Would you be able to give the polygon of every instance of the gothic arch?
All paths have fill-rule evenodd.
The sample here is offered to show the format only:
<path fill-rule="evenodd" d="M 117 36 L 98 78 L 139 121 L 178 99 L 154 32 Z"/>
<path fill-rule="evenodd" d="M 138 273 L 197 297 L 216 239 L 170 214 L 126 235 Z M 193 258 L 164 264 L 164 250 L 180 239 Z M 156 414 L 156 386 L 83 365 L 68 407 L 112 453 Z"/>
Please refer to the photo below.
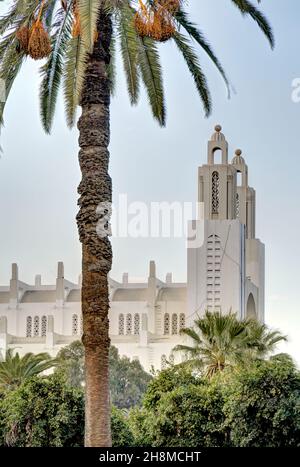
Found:
<path fill-rule="evenodd" d="M 29 315 L 26 319 L 26 337 L 32 337 L 32 317 L 30 316 Z"/>
<path fill-rule="evenodd" d="M 78 316 L 77 314 L 73 314 L 72 317 L 72 334 L 73 336 L 78 334 Z"/>
<path fill-rule="evenodd" d="M 33 333 L 34 337 L 38 337 L 40 333 L 40 320 L 39 316 L 34 316 L 33 325 Z"/>
<path fill-rule="evenodd" d="M 178 316 L 175 312 L 173 315 L 172 313 L 172 335 L 174 335 L 178 334 Z"/>
<path fill-rule="evenodd" d="M 256 304 L 252 293 L 250 293 L 248 297 L 247 304 L 246 313 L 246 317 L 250 319 L 257 319 Z"/>
<path fill-rule="evenodd" d="M 168 335 L 170 332 L 170 315 L 169 313 L 165 313 L 164 318 L 164 335 Z"/>
<path fill-rule="evenodd" d="M 43 315 L 45 316 L 42 316 L 41 323 L 41 336 L 44 337 L 46 336 L 47 330 L 47 316 Z"/>
<path fill-rule="evenodd" d="M 128 313 L 130 314 L 127 314 L 126 319 L 126 335 L 131 335 L 132 333 L 132 314 Z"/>
<path fill-rule="evenodd" d="M 140 316 L 137 312 L 134 316 L 134 335 L 139 335 L 140 333 Z"/>
<path fill-rule="evenodd" d="M 118 334 L 120 335 L 124 335 L 124 322 L 125 324 L 124 314 L 120 314 L 118 320 Z"/>

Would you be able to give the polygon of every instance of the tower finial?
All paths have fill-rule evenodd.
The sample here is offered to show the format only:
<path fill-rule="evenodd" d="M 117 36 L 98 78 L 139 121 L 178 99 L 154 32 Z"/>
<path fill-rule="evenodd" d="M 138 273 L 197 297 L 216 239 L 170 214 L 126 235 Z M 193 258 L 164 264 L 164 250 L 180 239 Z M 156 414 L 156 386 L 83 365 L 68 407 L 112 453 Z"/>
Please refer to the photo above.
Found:
<path fill-rule="evenodd" d="M 242 150 L 240 149 L 236 149 L 235 152 L 235 154 L 231 162 L 232 165 L 240 166 L 245 165 L 245 160 L 243 156 L 242 158 Z"/>
<path fill-rule="evenodd" d="M 214 154 L 217 150 L 222 152 L 222 164 L 227 164 L 228 162 L 228 145 L 226 141 L 225 135 L 222 132 L 222 126 L 218 124 L 214 126 L 214 132 L 208 142 L 208 164 L 210 165 L 214 165 L 215 157 L 214 159 Z"/>
<path fill-rule="evenodd" d="M 224 134 L 222 132 L 222 126 L 218 124 L 214 126 L 214 132 L 212 136 L 211 137 L 211 141 L 219 142 L 220 141 L 224 141 L 226 140 Z"/>

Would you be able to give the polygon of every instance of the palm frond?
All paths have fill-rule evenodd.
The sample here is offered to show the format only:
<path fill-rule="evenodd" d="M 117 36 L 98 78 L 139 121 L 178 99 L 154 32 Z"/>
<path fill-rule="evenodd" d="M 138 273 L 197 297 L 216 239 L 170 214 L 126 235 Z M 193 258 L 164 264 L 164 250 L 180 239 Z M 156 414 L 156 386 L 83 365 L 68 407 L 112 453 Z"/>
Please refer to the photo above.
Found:
<path fill-rule="evenodd" d="M 200 66 L 199 60 L 191 44 L 189 39 L 180 33 L 176 32 L 173 38 L 186 63 L 191 74 L 193 78 L 198 92 L 202 101 L 206 116 L 210 115 L 212 106 L 211 103 L 211 97 L 206 78 Z"/>
<path fill-rule="evenodd" d="M 107 71 L 110 82 L 110 85 L 111 95 L 114 96 L 116 91 L 116 43 L 114 34 L 113 34 L 111 39 L 110 50 L 110 60 L 108 65 L 107 66 Z"/>
<path fill-rule="evenodd" d="M 186 12 L 181 9 L 176 13 L 175 17 L 179 25 L 185 29 L 186 31 L 198 44 L 206 53 L 212 61 L 217 68 L 223 78 L 227 88 L 228 96 L 230 98 L 230 84 L 224 69 L 221 63 L 215 54 L 211 46 L 207 41 L 204 36 L 202 32 L 197 28 L 195 24 L 190 21 Z"/>
<path fill-rule="evenodd" d="M 55 25 L 56 29 L 51 39 L 52 41 L 52 51 L 45 64 L 41 67 L 40 71 L 42 78 L 40 89 L 40 113 L 43 127 L 46 133 L 50 133 L 53 121 L 56 105 L 58 93 L 62 78 L 64 57 L 66 52 L 67 44 L 70 39 L 72 18 L 71 15 L 71 2 L 67 8 L 66 13 L 62 8 L 58 11 Z"/>
<path fill-rule="evenodd" d="M 66 113 L 67 123 L 70 128 L 74 127 L 77 106 L 79 105 L 81 91 L 83 86 L 86 66 L 86 49 L 80 36 L 76 37 L 72 37 L 68 42 L 65 60 L 65 64 L 63 73 L 64 81 L 63 85 L 64 87 L 65 109 Z"/>
<path fill-rule="evenodd" d="M 164 95 L 162 73 L 157 46 L 153 40 L 149 38 L 139 38 L 138 43 L 138 59 L 141 76 L 147 92 L 149 104 L 150 104 L 154 118 L 157 119 L 160 125 L 164 127 L 166 120 L 166 113 Z"/>
<path fill-rule="evenodd" d="M 133 105 L 137 103 L 139 95 L 139 75 L 138 60 L 139 42 L 134 25 L 134 12 L 127 3 L 119 12 L 117 25 L 118 35 L 120 41 L 122 60 L 123 58 L 123 65 L 126 77 L 128 93 L 129 93 L 131 104 Z"/>
<path fill-rule="evenodd" d="M 173 348 L 173 351 L 176 352 L 184 352 L 193 355 L 197 355 L 198 351 L 196 347 L 193 347 L 181 344 L 179 344 Z"/>
<path fill-rule="evenodd" d="M 16 50 L 16 41 L 14 37 L 10 44 L 7 48 L 1 63 L 0 70 L 0 78 L 2 81 L 5 88 L 5 100 L 0 107 L 0 126 L 3 125 L 3 116 L 6 103 L 13 84 L 15 80 L 22 65 L 25 56 L 23 52 L 18 53 Z"/>
<path fill-rule="evenodd" d="M 200 336 L 194 328 L 185 328 L 180 331 L 181 336 L 182 335 L 184 335 L 189 337 L 194 340 L 198 344 L 202 342 Z"/>
<path fill-rule="evenodd" d="M 97 22 L 102 1 L 88 0 L 77 0 L 78 11 L 80 18 L 80 23 L 81 39 L 86 49 L 90 54 L 93 50 L 94 44 L 97 31 Z"/>
<path fill-rule="evenodd" d="M 13 25 L 14 21 L 18 18 L 19 14 L 20 2 L 15 2 L 8 11 L 6 15 L 1 16 L 0 21 L 0 36 L 1 36 Z"/>
<path fill-rule="evenodd" d="M 257 23 L 259 27 L 268 40 L 272 49 L 273 49 L 275 45 L 275 41 L 272 29 L 267 19 L 250 1 L 246 0 L 231 0 L 244 16 L 247 14 L 251 16 L 253 20 Z"/>
<path fill-rule="evenodd" d="M 14 356 L 13 348 L 6 351 L 5 361 L 0 362 L 0 389 L 6 391 L 15 389 L 27 379 L 41 374 L 47 370 L 57 365 L 58 361 L 56 359 L 52 359 L 48 353 L 35 354 L 29 353 L 25 354 L 22 358 L 17 352 Z"/>

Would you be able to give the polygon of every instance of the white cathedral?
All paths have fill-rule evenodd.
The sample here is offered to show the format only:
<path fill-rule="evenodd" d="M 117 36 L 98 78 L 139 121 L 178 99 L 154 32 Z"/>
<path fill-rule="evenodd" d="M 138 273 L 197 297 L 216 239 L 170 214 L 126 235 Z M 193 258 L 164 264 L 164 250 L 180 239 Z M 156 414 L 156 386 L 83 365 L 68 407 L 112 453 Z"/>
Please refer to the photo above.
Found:
<path fill-rule="evenodd" d="M 216 126 L 208 145 L 207 163 L 200 167 L 198 173 L 198 219 L 190 222 L 190 228 L 194 233 L 194 239 L 187 244 L 187 283 L 174 283 L 170 272 L 164 281 L 157 278 L 155 262 L 150 261 L 148 282 L 142 283 L 132 283 L 125 272 L 121 283 L 110 278 L 110 331 L 111 343 L 119 349 L 120 354 L 140 361 L 145 370 L 165 368 L 167 361 L 179 361 L 182 357 L 171 350 L 184 339 L 180 336 L 180 328 L 192 325 L 195 319 L 207 310 L 218 310 L 224 313 L 234 310 L 240 318 L 251 317 L 264 322 L 264 246 L 255 234 L 255 190 L 248 185 L 248 169 L 240 150 L 236 151 L 232 161 L 228 162 L 228 144 L 220 126 Z M 0 359 L 4 358 L 7 348 L 15 348 L 20 354 L 46 352 L 53 356 L 64 346 L 80 338 L 82 329 L 80 294 L 80 279 L 77 285 L 64 278 L 64 266 L 60 261 L 55 285 L 43 285 L 40 274 L 36 276 L 34 286 L 23 282 L 19 278 L 17 263 L 12 265 L 12 273 L 9 286 L 0 286 Z M 216 160 L 217 155 L 221 156 L 221 160 Z"/>

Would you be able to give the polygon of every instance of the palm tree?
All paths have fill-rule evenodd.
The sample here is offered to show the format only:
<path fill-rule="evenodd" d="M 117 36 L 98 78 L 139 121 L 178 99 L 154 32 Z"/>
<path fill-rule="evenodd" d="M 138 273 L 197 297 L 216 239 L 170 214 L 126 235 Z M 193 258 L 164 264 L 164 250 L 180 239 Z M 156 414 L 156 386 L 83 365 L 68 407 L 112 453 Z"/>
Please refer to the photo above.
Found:
<path fill-rule="evenodd" d="M 80 196 L 77 222 L 80 240 L 82 244 L 82 266 L 83 272 L 82 291 L 83 341 L 85 349 L 86 391 L 86 413 L 85 446 L 107 446 L 111 445 L 110 426 L 108 355 L 109 350 L 108 317 L 109 306 L 108 277 L 112 262 L 112 253 L 109 238 L 111 191 L 111 180 L 108 172 L 110 129 L 110 98 L 114 88 L 116 39 L 119 41 L 131 104 L 137 104 L 139 96 L 140 82 L 144 84 L 154 118 L 163 126 L 166 118 L 162 73 L 158 51 L 158 42 L 173 40 L 186 63 L 193 78 L 207 116 L 211 110 L 211 99 L 206 79 L 192 43 L 198 44 L 214 63 L 224 79 L 229 90 L 229 84 L 223 68 L 203 35 L 189 19 L 181 6 L 180 0 L 13 0 L 11 9 L 0 21 L 0 78 L 5 81 L 8 96 L 16 77 L 28 55 L 35 59 L 46 57 L 46 62 L 41 68 L 40 110 L 43 127 L 48 134 L 51 130 L 59 89 L 63 86 L 67 123 L 71 128 L 76 121 L 76 110 L 81 107 L 81 115 L 78 122 L 79 136 L 79 161 L 82 177 L 78 190 Z M 254 19 L 273 47 L 274 42 L 271 29 L 265 17 L 247 0 L 231 0 L 243 12 Z M 1 120 L 4 106 L 0 115 Z"/>
<path fill-rule="evenodd" d="M 22 384 L 26 380 L 34 376 L 39 375 L 47 370 L 52 368 L 56 365 L 56 361 L 47 353 L 34 354 L 30 353 L 25 354 L 22 358 L 17 352 L 14 356 L 13 348 L 6 351 L 5 361 L 0 362 L 0 391 L 14 390 Z"/>
<path fill-rule="evenodd" d="M 250 355 L 254 358 L 260 359 L 264 359 L 274 352 L 278 343 L 282 342 L 287 340 L 287 337 L 282 335 L 279 331 L 275 330 L 272 331 L 268 329 L 267 325 L 262 324 L 255 320 L 251 320 L 247 323 L 248 341 L 248 351 Z M 280 354 L 273 356 L 277 358 Z"/>
<path fill-rule="evenodd" d="M 266 325 L 257 322 L 253 320 L 238 320 L 235 314 L 231 313 L 224 315 L 218 312 L 206 312 L 204 317 L 196 320 L 193 328 L 186 328 L 180 332 L 191 340 L 191 345 L 177 345 L 174 350 L 186 353 L 187 359 L 184 365 L 201 371 L 209 378 L 228 367 L 233 367 L 239 364 L 244 364 L 256 359 L 265 358 L 273 352 L 279 342 L 287 340 L 277 331 L 269 331 Z"/>

